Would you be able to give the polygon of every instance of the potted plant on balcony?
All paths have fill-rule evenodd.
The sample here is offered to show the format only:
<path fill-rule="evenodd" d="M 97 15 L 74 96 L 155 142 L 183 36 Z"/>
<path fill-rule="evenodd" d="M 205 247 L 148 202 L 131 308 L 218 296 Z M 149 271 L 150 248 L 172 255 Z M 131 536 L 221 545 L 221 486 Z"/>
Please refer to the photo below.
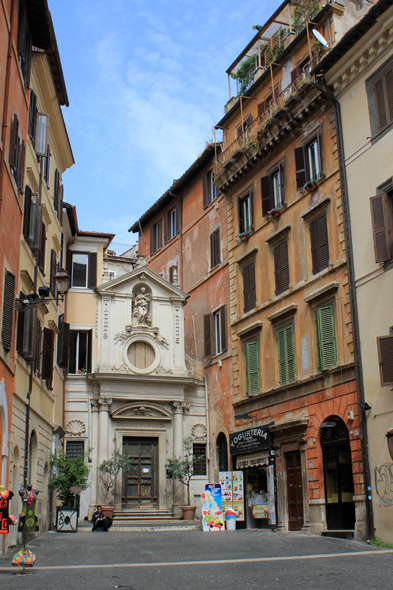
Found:
<path fill-rule="evenodd" d="M 237 237 L 238 239 L 237 243 L 239 244 L 248 240 L 249 236 L 249 233 L 246 231 L 244 232 L 239 233 Z"/>
<path fill-rule="evenodd" d="M 169 459 L 165 466 L 167 473 L 167 477 L 174 479 L 186 486 L 187 490 L 187 506 L 182 506 L 183 516 L 183 520 L 193 520 L 195 515 L 196 506 L 190 506 L 190 483 L 194 473 L 194 467 L 197 462 L 203 458 L 202 456 L 194 456 L 192 452 L 193 450 L 193 439 L 191 435 L 183 439 L 183 457 L 176 457 Z"/>
<path fill-rule="evenodd" d="M 275 208 L 271 209 L 273 210 L 268 211 L 266 216 L 268 220 L 275 220 L 279 218 L 281 214 L 281 211 Z"/>
<path fill-rule="evenodd" d="M 307 182 L 306 182 L 301 189 L 301 192 L 304 193 L 308 192 L 308 191 L 312 192 L 317 189 L 317 185 L 316 181 L 312 180 Z"/>
<path fill-rule="evenodd" d="M 106 505 L 101 508 L 105 516 L 112 518 L 114 509 L 113 502 L 113 496 L 111 491 L 114 486 L 119 475 L 122 470 L 128 470 L 130 467 L 132 459 L 116 449 L 112 452 L 112 456 L 108 460 L 104 460 L 97 468 L 100 473 L 101 480 L 105 491 L 105 499 Z"/>

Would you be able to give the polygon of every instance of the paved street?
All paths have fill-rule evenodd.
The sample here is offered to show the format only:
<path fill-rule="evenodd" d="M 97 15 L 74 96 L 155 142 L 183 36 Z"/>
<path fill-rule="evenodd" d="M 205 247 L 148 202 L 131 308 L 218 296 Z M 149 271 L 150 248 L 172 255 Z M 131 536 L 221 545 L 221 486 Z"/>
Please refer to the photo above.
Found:
<path fill-rule="evenodd" d="M 300 589 L 325 590 L 387 590 L 392 588 L 393 550 L 383 550 L 353 541 L 326 538 L 296 533 L 273 533 L 269 531 L 254 530 L 219 533 L 203 533 L 199 531 L 116 532 L 102 533 L 79 532 L 75 534 L 48 533 L 36 539 L 30 546 L 37 556 L 36 566 L 25 576 L 10 566 L 11 558 L 0 560 L 0 589 L 5 590 L 105 590 L 115 588 L 130 590 L 203 590 L 213 587 L 228 590 L 252 589 L 287 590 Z"/>

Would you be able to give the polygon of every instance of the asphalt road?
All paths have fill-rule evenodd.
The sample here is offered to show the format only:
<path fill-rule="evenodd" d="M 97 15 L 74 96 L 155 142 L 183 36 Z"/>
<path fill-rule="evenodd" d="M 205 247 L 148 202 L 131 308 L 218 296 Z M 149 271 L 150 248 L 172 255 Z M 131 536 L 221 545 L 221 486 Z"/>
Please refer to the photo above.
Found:
<path fill-rule="evenodd" d="M 116 588 L 127 590 L 250 590 L 258 589 L 279 590 L 391 590 L 393 586 L 393 550 L 384 550 L 353 541 L 326 538 L 298 533 L 276 533 L 261 530 L 206 533 L 199 531 L 177 531 L 87 533 L 48 533 L 38 538 L 29 545 L 37 558 L 36 565 L 23 576 L 18 569 L 10 567 L 11 556 L 0 559 L 0 590 L 110 590 Z"/>

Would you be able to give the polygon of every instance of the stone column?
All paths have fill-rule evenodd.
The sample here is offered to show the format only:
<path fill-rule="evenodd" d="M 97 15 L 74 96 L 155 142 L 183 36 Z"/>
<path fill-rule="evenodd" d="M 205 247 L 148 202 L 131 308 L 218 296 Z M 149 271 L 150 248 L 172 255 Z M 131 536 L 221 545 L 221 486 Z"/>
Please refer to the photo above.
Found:
<path fill-rule="evenodd" d="M 97 468 L 104 460 L 108 459 L 109 435 L 109 410 L 113 400 L 108 398 L 98 398 L 98 447 Z M 104 504 L 106 502 L 105 493 L 99 474 L 98 477 L 98 483 L 99 481 L 97 499 Z"/>
<path fill-rule="evenodd" d="M 90 401 L 91 405 L 91 415 L 90 444 L 92 448 L 92 463 L 91 486 L 91 497 L 89 513 L 89 519 L 91 519 L 91 516 L 94 511 L 98 501 L 97 496 L 97 484 L 99 475 L 96 469 L 98 465 L 98 439 L 99 441 L 98 432 L 98 400 L 93 399 Z"/>
<path fill-rule="evenodd" d="M 182 402 L 173 402 L 173 457 L 181 457 L 183 453 L 182 443 L 183 441 L 183 406 Z M 173 510 L 175 518 L 180 518 L 182 514 L 181 508 L 184 504 L 184 493 L 185 486 L 174 479 L 173 484 Z"/>

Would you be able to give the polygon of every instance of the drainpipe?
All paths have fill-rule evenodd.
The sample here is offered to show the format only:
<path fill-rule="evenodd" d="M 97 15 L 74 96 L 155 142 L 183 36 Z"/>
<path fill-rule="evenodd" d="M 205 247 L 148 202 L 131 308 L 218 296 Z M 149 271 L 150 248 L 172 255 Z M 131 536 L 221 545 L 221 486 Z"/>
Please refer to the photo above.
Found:
<path fill-rule="evenodd" d="M 209 481 L 213 481 L 212 480 L 210 472 L 210 431 L 209 414 L 208 395 L 207 376 L 205 375 L 203 376 L 204 380 L 205 399 L 206 411 L 206 416 L 207 434 L 206 439 L 207 437 L 207 443 L 206 456 L 208 469 L 207 469 L 209 480 Z"/>
<path fill-rule="evenodd" d="M 353 251 L 348 194 L 348 188 L 345 161 L 342 131 L 341 112 L 340 103 L 332 94 L 315 82 L 315 75 L 313 75 L 312 84 L 326 99 L 333 103 L 335 111 L 335 115 L 340 181 L 344 225 L 345 245 L 346 250 L 350 300 L 353 335 L 355 373 L 358 402 L 359 422 L 362 453 L 363 472 L 366 501 L 367 535 L 369 541 L 374 535 L 372 506 L 371 501 L 371 496 L 370 469 L 368 455 L 368 441 L 365 415 L 365 411 L 362 406 L 364 405 L 364 386 L 362 368 L 357 300 L 354 276 L 354 270 Z"/>

